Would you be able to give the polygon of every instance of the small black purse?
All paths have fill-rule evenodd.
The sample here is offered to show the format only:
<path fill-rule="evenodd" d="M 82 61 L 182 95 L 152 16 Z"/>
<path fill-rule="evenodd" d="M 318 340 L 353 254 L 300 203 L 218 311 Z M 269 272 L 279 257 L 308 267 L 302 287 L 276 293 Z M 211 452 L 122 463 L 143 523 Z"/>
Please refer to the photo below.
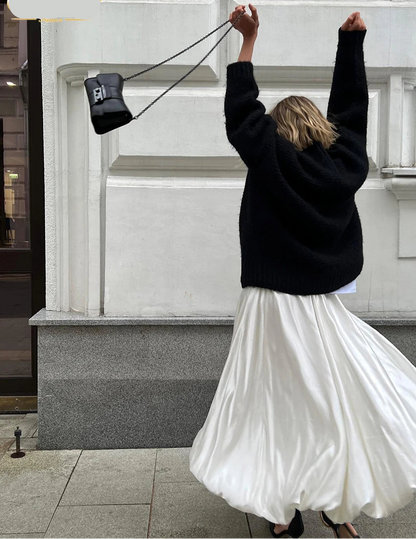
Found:
<path fill-rule="evenodd" d="M 91 119 L 96 133 L 101 135 L 127 124 L 134 118 L 124 101 L 122 92 L 124 84 L 124 80 L 119 73 L 106 73 L 104 74 L 99 74 L 95 77 L 87 78 L 84 82 L 90 105 Z"/>
<path fill-rule="evenodd" d="M 127 124 L 139 117 L 164 95 L 196 69 L 215 48 L 227 34 L 245 12 L 243 11 L 227 31 L 221 38 L 202 59 L 199 63 L 170 87 L 166 90 L 137 115 L 133 116 L 126 104 L 124 100 L 123 93 L 124 81 L 128 80 L 157 67 L 165 63 L 193 47 L 205 39 L 231 21 L 227 21 L 211 32 L 187 48 L 164 61 L 136 74 L 126 78 L 117 73 L 104 73 L 84 80 L 84 84 L 89 102 L 90 106 L 91 120 L 96 133 L 101 135 Z"/>

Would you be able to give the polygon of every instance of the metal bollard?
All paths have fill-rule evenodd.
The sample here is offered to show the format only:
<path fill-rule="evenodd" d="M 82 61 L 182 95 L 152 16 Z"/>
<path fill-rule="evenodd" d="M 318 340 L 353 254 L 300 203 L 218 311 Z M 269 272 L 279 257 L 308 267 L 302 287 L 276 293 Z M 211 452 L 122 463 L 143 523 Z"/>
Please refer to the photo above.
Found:
<path fill-rule="evenodd" d="M 25 454 L 25 453 L 20 450 L 20 439 L 22 431 L 18 428 L 20 427 L 18 425 L 14 433 L 14 434 L 16 438 L 16 452 L 11 454 L 11 458 L 20 458 L 26 455 Z"/>

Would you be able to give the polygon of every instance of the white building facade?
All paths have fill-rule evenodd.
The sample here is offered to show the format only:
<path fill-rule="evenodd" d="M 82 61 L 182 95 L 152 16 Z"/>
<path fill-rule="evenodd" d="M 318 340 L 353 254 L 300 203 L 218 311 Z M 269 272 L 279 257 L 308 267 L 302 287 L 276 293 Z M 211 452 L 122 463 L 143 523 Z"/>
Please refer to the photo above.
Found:
<path fill-rule="evenodd" d="M 89 21 L 42 23 L 42 69 L 45 171 L 46 263 L 46 307 L 29 320 L 39 331 L 39 370 L 38 397 L 39 449 L 190 446 L 206 415 L 228 353 L 237 299 L 241 290 L 238 216 L 247 168 L 226 138 L 223 107 L 227 64 L 237 61 L 242 39 L 234 28 L 195 71 L 134 122 L 104 135 L 94 133 L 83 80 L 96 74 L 118 72 L 125 78 L 158 63 L 190 45 L 226 21 L 239 2 L 228 0 L 101 0 L 99 17 Z M 356 197 L 364 234 L 364 268 L 357 280 L 357 293 L 339 296 L 347 308 L 386 335 L 415 363 L 416 334 L 416 1 L 372 0 L 353 3 L 341 0 L 258 0 L 259 32 L 253 56 L 254 72 L 266 110 L 288 95 L 306 95 L 326 114 L 340 26 L 353 11 L 359 11 L 367 26 L 364 53 L 369 89 L 368 153 L 371 165 L 369 175 Z M 123 95 L 133 116 L 192 68 L 229 28 L 229 24 L 174 60 L 125 83 Z"/>

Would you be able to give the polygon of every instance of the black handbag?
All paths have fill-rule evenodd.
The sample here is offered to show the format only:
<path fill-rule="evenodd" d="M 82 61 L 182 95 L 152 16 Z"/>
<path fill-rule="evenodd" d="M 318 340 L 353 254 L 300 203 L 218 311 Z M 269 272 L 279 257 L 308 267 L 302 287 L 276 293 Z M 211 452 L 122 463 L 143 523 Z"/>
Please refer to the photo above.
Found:
<path fill-rule="evenodd" d="M 117 73 L 104 73 L 84 80 L 84 84 L 89 102 L 90 106 L 91 120 L 96 133 L 100 135 L 104 134 L 110 131 L 123 126 L 137 119 L 157 101 L 198 67 L 215 48 L 227 34 L 245 12 L 243 11 L 227 31 L 221 38 L 201 60 L 197 65 L 166 90 L 137 115 L 133 116 L 126 104 L 124 100 L 123 93 L 124 82 L 159 66 L 180 55 L 208 37 L 230 21 L 227 21 L 211 32 L 187 48 L 164 61 L 136 74 L 126 78 Z"/>
<path fill-rule="evenodd" d="M 100 135 L 127 124 L 132 120 L 133 116 L 124 101 L 122 93 L 124 80 L 119 73 L 107 73 L 105 74 L 99 74 L 95 77 L 87 78 L 84 82 L 90 105 L 91 119 L 96 133 Z"/>

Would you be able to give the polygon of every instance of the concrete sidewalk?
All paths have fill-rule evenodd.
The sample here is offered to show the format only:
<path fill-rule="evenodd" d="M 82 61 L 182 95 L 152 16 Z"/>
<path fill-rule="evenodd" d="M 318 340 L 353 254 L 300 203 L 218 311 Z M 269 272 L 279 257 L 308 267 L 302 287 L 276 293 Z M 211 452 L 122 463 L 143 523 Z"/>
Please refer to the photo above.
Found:
<path fill-rule="evenodd" d="M 266 520 L 230 507 L 223 499 L 212 494 L 190 474 L 188 466 L 189 448 L 94 450 L 36 450 L 37 432 L 37 414 L 20 415 L 0 415 L 0 537 L 75 537 L 84 538 L 129 537 L 133 538 L 158 537 L 198 538 L 217 537 L 243 538 L 247 537 L 264 538 L 271 537 Z M 416 525 L 416 502 L 414 501 L 386 519 L 375 520 L 362 513 L 354 522 L 360 537 L 415 537 Z M 310 510 L 302 512 L 305 526 L 304 538 L 333 537 L 332 532 L 321 523 L 318 513 Z M 9 456 L 15 451 L 14 430 L 18 425 L 22 431 L 21 448 L 26 454 L 23 458 L 14 459 Z"/>

